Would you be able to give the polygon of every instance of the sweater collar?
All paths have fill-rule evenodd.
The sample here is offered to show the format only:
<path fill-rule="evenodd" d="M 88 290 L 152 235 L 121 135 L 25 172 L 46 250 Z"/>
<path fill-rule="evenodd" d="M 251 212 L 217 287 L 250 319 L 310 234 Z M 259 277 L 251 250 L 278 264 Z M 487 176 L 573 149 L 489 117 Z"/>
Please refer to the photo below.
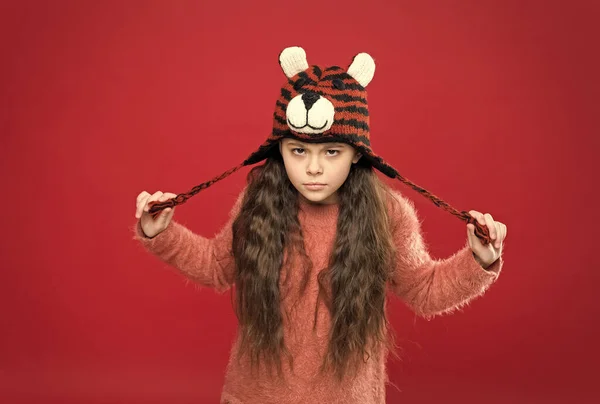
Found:
<path fill-rule="evenodd" d="M 312 203 L 303 199 L 304 198 L 299 198 L 299 210 L 303 212 L 306 216 L 319 221 L 332 221 L 336 220 L 339 212 L 339 203 L 329 204 L 324 204 Z"/>

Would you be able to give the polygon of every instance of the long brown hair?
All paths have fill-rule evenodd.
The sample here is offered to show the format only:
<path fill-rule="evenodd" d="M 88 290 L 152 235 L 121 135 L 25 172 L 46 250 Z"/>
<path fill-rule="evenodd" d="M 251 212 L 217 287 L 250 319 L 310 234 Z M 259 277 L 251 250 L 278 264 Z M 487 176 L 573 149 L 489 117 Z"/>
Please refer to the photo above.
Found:
<path fill-rule="evenodd" d="M 339 382 L 349 373 L 354 375 L 361 360 L 365 360 L 382 344 L 394 354 L 393 336 L 385 315 L 386 284 L 394 267 L 395 255 L 386 203 L 389 187 L 376 176 L 372 167 L 362 159 L 353 165 L 345 182 L 338 190 L 339 204 L 336 238 L 328 265 L 318 274 L 319 297 L 323 297 L 332 319 L 327 353 L 319 371 L 333 370 Z M 236 290 L 235 310 L 241 333 L 241 342 L 238 360 L 249 351 L 252 369 L 264 357 L 270 373 L 273 364 L 277 367 L 278 375 L 282 374 L 281 358 L 285 355 L 293 369 L 293 359 L 284 342 L 283 321 L 280 304 L 284 294 L 280 289 L 280 277 L 288 278 L 280 269 L 289 267 L 284 260 L 298 253 L 306 263 L 300 289 L 300 296 L 305 291 L 312 265 L 304 249 L 303 238 L 298 216 L 299 201 L 298 192 L 289 181 L 279 149 L 275 146 L 264 164 L 253 168 L 248 175 L 248 183 L 240 211 L 233 223 L 233 250 L 236 266 L 235 286 Z"/>

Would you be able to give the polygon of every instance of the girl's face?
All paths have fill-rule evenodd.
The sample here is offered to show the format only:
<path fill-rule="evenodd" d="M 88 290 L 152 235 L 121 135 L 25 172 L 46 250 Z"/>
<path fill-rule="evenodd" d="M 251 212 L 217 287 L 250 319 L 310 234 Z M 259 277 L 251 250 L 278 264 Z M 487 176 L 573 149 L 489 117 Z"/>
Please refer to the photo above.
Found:
<path fill-rule="evenodd" d="M 279 143 L 280 152 L 282 156 L 288 177 L 303 199 L 313 203 L 328 204 L 338 203 L 337 191 L 345 181 L 349 173 L 352 164 L 358 162 L 362 155 L 351 146 L 344 143 L 324 143 L 314 144 L 301 142 L 295 139 L 284 138 Z M 311 183 L 324 184 L 316 186 L 310 186 Z"/>

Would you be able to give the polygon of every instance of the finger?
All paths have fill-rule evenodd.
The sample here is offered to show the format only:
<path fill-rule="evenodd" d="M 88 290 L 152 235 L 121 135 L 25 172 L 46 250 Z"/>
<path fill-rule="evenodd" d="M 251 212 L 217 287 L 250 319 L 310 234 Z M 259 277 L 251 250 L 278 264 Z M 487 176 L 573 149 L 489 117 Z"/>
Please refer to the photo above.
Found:
<path fill-rule="evenodd" d="M 157 201 L 163 193 L 161 191 L 157 191 L 148 198 L 145 205 L 144 210 L 146 212 L 150 211 L 149 210 L 149 206 L 148 206 L 150 202 Z"/>
<path fill-rule="evenodd" d="M 169 200 L 174 199 L 177 195 L 173 193 L 167 193 L 169 192 L 165 193 L 164 193 L 160 199 L 160 201 L 165 201 Z"/>
<path fill-rule="evenodd" d="M 145 191 L 142 191 L 136 198 L 136 212 L 135 217 L 138 218 L 139 218 L 141 214 L 142 208 L 144 205 L 141 203 L 143 199 L 147 196 L 149 196 L 149 193 Z"/>
<path fill-rule="evenodd" d="M 168 214 L 173 210 L 170 208 L 166 208 L 164 209 L 163 209 L 160 216 L 163 221 L 166 221 L 168 217 Z M 158 199 L 158 201 L 163 202 L 170 199 L 172 199 L 168 196 L 173 194 L 167 193 L 163 193 Z M 162 213 L 163 211 L 164 213 L 164 214 Z"/>
<path fill-rule="evenodd" d="M 473 248 L 472 240 L 472 236 L 474 232 L 474 230 L 473 232 L 474 227 L 471 223 L 467 224 L 467 234 L 468 242 L 470 247 Z"/>
<path fill-rule="evenodd" d="M 148 202 L 156 201 L 163 195 L 162 191 L 156 191 L 155 193 L 151 195 Z"/>
<path fill-rule="evenodd" d="M 136 199 L 136 202 L 140 202 L 142 198 L 149 195 L 150 194 L 146 191 L 143 191 L 139 194 L 138 195 Z"/>
<path fill-rule="evenodd" d="M 484 223 L 481 219 L 483 214 L 475 210 L 470 210 L 469 212 L 471 216 L 477 220 L 480 224 L 484 224 Z"/>
<path fill-rule="evenodd" d="M 167 223 L 172 215 L 172 208 L 168 207 L 163 210 L 163 212 L 165 213 L 161 214 L 161 219 L 163 223 Z"/>
<path fill-rule="evenodd" d="M 492 216 L 488 213 L 487 212 L 484 216 L 485 223 L 489 231 L 491 240 L 495 240 L 497 237 L 497 230 Z"/>
<path fill-rule="evenodd" d="M 503 244 L 503 242 L 506 237 L 506 231 L 505 233 L 506 226 L 502 223 L 498 222 L 499 229 L 500 235 L 499 239 Z"/>
<path fill-rule="evenodd" d="M 484 215 L 480 212 L 473 210 L 470 211 L 471 214 L 477 221 L 480 225 L 485 225 L 485 220 Z M 473 234 L 471 247 L 477 246 L 477 242 L 478 243 L 482 244 L 482 242 L 478 240 L 478 238 L 475 233 L 475 226 L 476 225 L 472 224 L 473 228 L 472 232 Z"/>
<path fill-rule="evenodd" d="M 495 247 L 498 248 L 500 248 L 502 244 L 502 239 L 503 241 L 502 235 L 501 228 L 498 222 L 495 222 L 496 233 L 497 237 L 496 235 Z"/>
<path fill-rule="evenodd" d="M 479 256 L 487 250 L 487 247 L 483 245 L 483 243 L 475 233 L 476 228 L 474 224 L 469 223 L 467 226 L 467 232 L 468 244 L 470 248 L 473 253 Z"/>
<path fill-rule="evenodd" d="M 178 195 L 171 193 L 164 193 L 160 199 L 160 201 L 165 201 L 170 200 L 176 197 Z M 172 211 L 173 209 L 174 211 L 174 207 L 170 208 L 165 208 L 165 210 L 167 213 Z"/>
<path fill-rule="evenodd" d="M 475 227 L 473 224 L 469 223 L 468 225 L 467 223 L 467 234 L 469 245 L 472 250 L 477 244 L 477 239 L 478 239 L 475 233 Z"/>
<path fill-rule="evenodd" d="M 485 220 L 483 214 L 479 212 L 475 211 L 474 211 L 475 213 L 473 215 L 479 223 L 479 224 L 484 225 L 485 225 Z"/>
<path fill-rule="evenodd" d="M 147 206 L 151 199 L 152 195 L 149 195 L 143 199 L 141 205 L 142 206 L 141 210 L 141 214 L 148 211 Z"/>
<path fill-rule="evenodd" d="M 482 213 L 478 211 L 474 210 L 470 210 L 469 212 L 473 217 L 477 217 L 481 215 L 482 215 Z"/>
<path fill-rule="evenodd" d="M 136 211 L 136 217 L 139 218 L 140 218 L 145 207 L 148 199 L 151 195 L 149 193 L 145 193 L 147 194 L 143 196 L 138 203 Z"/>

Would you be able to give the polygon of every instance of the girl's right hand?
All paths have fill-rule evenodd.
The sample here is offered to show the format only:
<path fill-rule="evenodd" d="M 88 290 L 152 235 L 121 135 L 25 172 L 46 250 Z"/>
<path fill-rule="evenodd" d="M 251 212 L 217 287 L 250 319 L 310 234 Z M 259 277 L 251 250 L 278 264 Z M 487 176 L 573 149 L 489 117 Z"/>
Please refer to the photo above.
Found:
<path fill-rule="evenodd" d="M 178 195 L 171 193 L 164 193 L 158 191 L 151 195 L 147 191 L 143 191 L 136 197 L 136 212 L 135 217 L 140 219 L 142 229 L 145 235 L 149 238 L 153 238 L 164 230 L 165 230 L 173 217 L 175 208 L 164 208 L 155 219 L 148 213 L 149 207 L 149 202 L 156 201 L 162 202 L 175 197 Z"/>

